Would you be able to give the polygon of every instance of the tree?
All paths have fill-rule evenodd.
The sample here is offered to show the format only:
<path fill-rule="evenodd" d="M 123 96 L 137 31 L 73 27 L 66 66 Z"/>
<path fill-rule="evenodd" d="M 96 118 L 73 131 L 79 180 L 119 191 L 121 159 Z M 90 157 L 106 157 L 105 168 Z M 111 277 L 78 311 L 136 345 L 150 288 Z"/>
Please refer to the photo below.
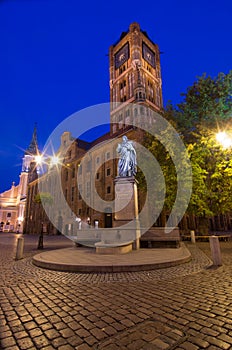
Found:
<path fill-rule="evenodd" d="M 232 211 L 231 193 L 232 185 L 232 174 L 231 151 L 224 149 L 216 140 L 216 133 L 221 129 L 227 128 L 232 117 L 232 71 L 227 74 L 219 73 L 216 78 L 207 77 L 206 74 L 199 78 L 192 86 L 188 88 L 186 93 L 180 94 L 185 97 L 183 102 L 177 105 L 177 109 L 169 105 L 166 112 L 176 122 L 178 130 L 183 134 L 184 140 L 190 156 L 193 174 L 193 189 L 188 211 L 199 217 L 201 232 L 207 232 L 208 224 L 208 218 L 216 215 L 228 213 Z"/>
<path fill-rule="evenodd" d="M 166 117 L 172 119 L 176 122 L 178 129 L 182 132 L 184 136 L 188 138 L 193 131 L 198 132 L 203 126 L 208 127 L 213 126 L 218 123 L 225 122 L 231 118 L 232 104 L 232 70 L 227 74 L 221 73 L 220 72 L 216 78 L 212 78 L 204 73 L 191 87 L 187 88 L 187 93 L 180 93 L 184 98 L 183 102 L 179 103 L 176 107 L 169 103 L 165 111 Z"/>
<path fill-rule="evenodd" d="M 232 169 L 231 150 L 224 149 L 216 140 L 216 133 L 220 130 L 227 128 L 232 120 L 232 71 L 227 74 L 219 73 L 216 78 L 207 77 L 206 74 L 199 78 L 192 86 L 188 88 L 186 93 L 182 93 L 184 100 L 176 106 L 169 103 L 164 112 L 164 117 L 172 123 L 183 140 L 188 151 L 192 166 L 192 175 L 193 185 L 192 194 L 187 212 L 193 214 L 199 218 L 201 233 L 207 233 L 208 227 L 208 218 L 213 216 L 232 212 L 232 201 L 231 197 L 232 183 Z M 146 147 L 154 154 L 162 169 L 165 180 L 166 192 L 164 207 L 164 211 L 170 212 L 176 196 L 177 188 L 176 174 L 175 167 L 169 154 L 160 142 L 153 137 L 147 135 L 146 140 Z M 166 133 L 168 136 L 168 130 L 164 130 L 164 138 Z M 172 145 L 173 151 L 175 153 L 175 145 Z"/>
<path fill-rule="evenodd" d="M 41 192 L 37 194 L 36 195 L 34 199 L 35 202 L 39 204 L 47 205 L 51 205 L 53 203 L 53 199 L 50 193 L 46 192 Z"/>

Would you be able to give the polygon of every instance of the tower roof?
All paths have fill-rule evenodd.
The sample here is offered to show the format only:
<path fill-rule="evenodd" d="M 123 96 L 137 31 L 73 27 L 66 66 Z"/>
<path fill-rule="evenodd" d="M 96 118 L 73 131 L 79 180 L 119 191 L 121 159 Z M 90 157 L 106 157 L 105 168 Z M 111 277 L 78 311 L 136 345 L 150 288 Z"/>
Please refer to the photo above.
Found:
<path fill-rule="evenodd" d="M 31 141 L 29 147 L 26 149 L 25 154 L 32 155 L 36 155 L 38 152 L 37 134 L 37 125 L 35 124 L 33 133 Z"/>

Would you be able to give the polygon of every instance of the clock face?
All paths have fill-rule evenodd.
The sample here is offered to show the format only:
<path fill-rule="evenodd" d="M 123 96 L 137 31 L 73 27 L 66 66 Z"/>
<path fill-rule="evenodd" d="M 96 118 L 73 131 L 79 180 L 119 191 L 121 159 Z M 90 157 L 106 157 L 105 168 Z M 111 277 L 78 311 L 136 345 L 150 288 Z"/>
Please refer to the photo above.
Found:
<path fill-rule="evenodd" d="M 117 69 L 129 59 L 129 43 L 126 43 L 115 55 L 115 69 Z"/>
<path fill-rule="evenodd" d="M 155 68 L 155 54 L 143 41 L 142 49 L 143 57 L 151 66 Z"/>

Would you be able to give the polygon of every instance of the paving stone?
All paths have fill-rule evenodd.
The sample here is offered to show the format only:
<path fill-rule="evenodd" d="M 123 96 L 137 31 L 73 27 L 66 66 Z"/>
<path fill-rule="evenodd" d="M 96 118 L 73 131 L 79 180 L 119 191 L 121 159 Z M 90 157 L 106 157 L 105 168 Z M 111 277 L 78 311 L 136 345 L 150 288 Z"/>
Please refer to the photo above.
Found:
<path fill-rule="evenodd" d="M 62 345 L 67 344 L 67 340 L 60 336 L 59 338 L 56 338 L 51 341 L 52 345 L 56 348 L 57 348 Z"/>
<path fill-rule="evenodd" d="M 105 333 L 101 330 L 97 328 L 94 328 L 90 330 L 90 333 L 98 340 L 100 340 L 106 337 L 106 333 Z M 79 330 L 78 333 L 79 335 Z"/>
<path fill-rule="evenodd" d="M 204 339 L 207 341 L 211 344 L 212 344 L 218 347 L 218 349 L 228 349 L 230 348 L 230 344 L 226 342 L 219 339 L 217 339 L 213 337 L 208 336 Z"/>
<path fill-rule="evenodd" d="M 36 323 L 33 321 L 31 321 L 26 323 L 25 322 L 24 327 L 28 330 L 36 329 L 38 327 Z"/>
<path fill-rule="evenodd" d="M 1 343 L 0 343 L 3 349 L 8 347 L 12 347 L 17 344 L 16 343 L 16 342 L 12 336 L 4 338 L 1 339 Z"/>
<path fill-rule="evenodd" d="M 35 348 L 34 344 L 31 339 L 27 337 L 27 338 L 18 339 L 17 342 L 18 347 L 19 345 L 20 350 L 27 350 L 33 348 Z"/>
<path fill-rule="evenodd" d="M 34 337 L 33 336 L 33 341 L 38 349 L 40 349 L 45 346 L 50 345 L 50 343 L 48 339 L 43 335 L 40 336 Z"/>
<path fill-rule="evenodd" d="M 62 337 L 67 338 L 72 337 L 74 334 L 75 336 L 75 334 L 72 329 L 68 328 L 63 329 L 59 330 L 59 331 L 62 336 Z"/>
<path fill-rule="evenodd" d="M 76 347 L 75 350 L 90 350 L 93 348 L 91 347 L 90 346 L 86 344 L 82 344 L 82 345 Z"/>
<path fill-rule="evenodd" d="M 29 350 L 42 349 L 49 350 L 69 347 L 82 350 L 86 350 L 101 346 L 112 338 L 117 340 L 108 344 L 107 350 L 125 350 L 143 346 L 143 350 L 155 350 L 152 341 L 156 341 L 160 348 L 177 344 L 174 349 L 205 349 L 210 350 L 229 349 L 232 342 L 232 314 L 231 310 L 232 298 L 231 275 L 232 257 L 230 252 L 232 248 L 232 242 L 220 242 L 223 258 L 223 268 L 215 269 L 205 269 L 210 263 L 208 257 L 210 253 L 209 244 L 203 242 L 189 247 L 193 255 L 192 261 L 182 265 L 147 272 L 91 274 L 66 273 L 55 271 L 44 270 L 33 265 L 30 259 L 34 253 L 31 249 L 33 240 L 39 237 L 25 236 L 25 250 L 26 258 L 19 261 L 14 261 L 12 253 L 14 246 L 14 235 L 1 234 L 1 245 L 6 236 L 8 243 L 1 252 L 0 263 L 2 262 L 0 288 L 0 341 L 9 340 L 8 346 L 3 349 L 12 350 Z M 135 334 L 133 330 L 150 322 L 149 318 L 155 318 L 157 327 L 149 328 L 149 332 Z M 58 239 L 65 240 L 65 238 L 52 236 L 47 238 L 55 245 L 60 244 Z"/>
<path fill-rule="evenodd" d="M 54 329 L 49 329 L 45 331 L 44 332 L 45 336 L 50 340 L 54 339 L 58 337 L 59 337 L 60 333 Z"/>
<path fill-rule="evenodd" d="M 75 347 L 83 343 L 83 340 L 78 336 L 76 335 L 67 339 L 68 343 L 74 347 Z M 86 337 L 85 340 L 87 339 Z"/>
<path fill-rule="evenodd" d="M 19 331 L 21 332 L 15 332 L 14 335 L 15 338 L 18 339 L 24 338 L 28 336 L 28 333 L 24 331 Z"/>
<path fill-rule="evenodd" d="M 230 343 L 228 344 L 232 344 L 232 336 L 229 336 L 225 334 L 220 334 L 218 337 L 218 339 L 220 339 L 224 341 Z"/>
<path fill-rule="evenodd" d="M 198 335 L 198 337 L 189 336 L 191 337 L 188 338 L 190 342 L 198 346 L 199 347 L 201 348 L 199 349 L 205 349 L 209 347 L 207 346 L 211 345 L 206 341 L 204 339 L 200 339 Z"/>
<path fill-rule="evenodd" d="M 40 328 L 34 328 L 28 331 L 31 337 L 32 338 L 42 335 L 43 333 Z"/>

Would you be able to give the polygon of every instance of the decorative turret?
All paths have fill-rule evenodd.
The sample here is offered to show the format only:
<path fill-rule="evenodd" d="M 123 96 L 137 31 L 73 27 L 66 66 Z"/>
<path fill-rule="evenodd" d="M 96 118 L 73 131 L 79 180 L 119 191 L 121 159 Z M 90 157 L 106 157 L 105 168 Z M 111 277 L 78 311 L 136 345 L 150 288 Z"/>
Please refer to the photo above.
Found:
<path fill-rule="evenodd" d="M 24 154 L 23 162 L 22 167 L 22 172 L 29 172 L 31 167 L 31 162 L 32 164 L 35 160 L 35 156 L 38 155 L 39 151 L 38 153 L 37 133 L 37 128 L 36 123 L 35 125 L 31 141 L 29 146 L 26 150 Z"/>
<path fill-rule="evenodd" d="M 37 125 L 35 124 L 33 133 L 32 138 L 30 144 L 28 148 L 25 152 L 25 156 L 26 154 L 31 155 L 36 155 L 38 154 L 38 150 L 37 133 Z"/>

